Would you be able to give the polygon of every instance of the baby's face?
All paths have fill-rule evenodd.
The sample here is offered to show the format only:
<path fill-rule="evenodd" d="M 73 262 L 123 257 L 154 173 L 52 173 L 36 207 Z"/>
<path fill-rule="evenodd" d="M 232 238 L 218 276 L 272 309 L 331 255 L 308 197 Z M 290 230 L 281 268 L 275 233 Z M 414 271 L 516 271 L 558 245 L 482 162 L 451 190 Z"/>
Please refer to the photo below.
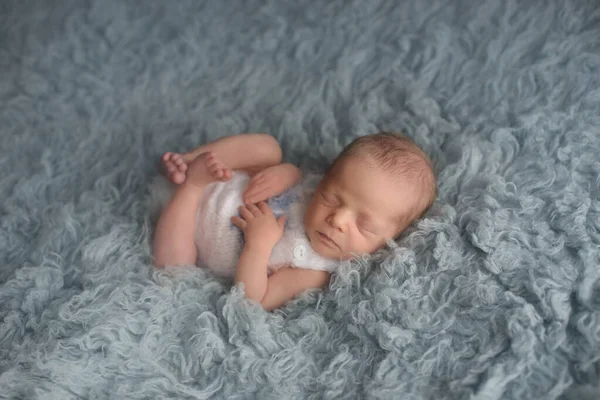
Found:
<path fill-rule="evenodd" d="M 305 217 L 305 229 L 312 247 L 321 256 L 332 259 L 349 259 L 354 255 L 373 252 L 384 245 L 387 239 L 398 235 L 399 222 L 410 210 L 414 203 L 409 184 L 399 177 L 392 178 L 389 173 L 382 171 L 366 159 L 356 156 L 351 156 L 339 161 L 322 180 L 316 190 L 307 209 Z"/>

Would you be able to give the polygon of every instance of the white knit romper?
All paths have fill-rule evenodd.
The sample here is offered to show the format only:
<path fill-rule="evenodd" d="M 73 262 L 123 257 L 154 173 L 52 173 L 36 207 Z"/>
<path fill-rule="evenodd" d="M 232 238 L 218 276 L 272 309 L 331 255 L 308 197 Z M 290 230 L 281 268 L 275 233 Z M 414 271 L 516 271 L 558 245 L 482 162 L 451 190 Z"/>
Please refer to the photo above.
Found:
<path fill-rule="evenodd" d="M 214 182 L 205 188 L 197 213 L 195 240 L 198 251 L 197 265 L 211 269 L 221 276 L 234 277 L 245 239 L 241 230 L 231 223 L 231 216 L 239 215 L 238 207 L 243 205 L 242 195 L 248 184 L 250 178 L 246 173 L 234 171 L 229 182 Z M 270 199 L 268 203 L 276 217 L 285 214 L 287 218 L 283 236 L 272 250 L 268 264 L 269 274 L 285 266 L 332 272 L 339 264 L 334 260 L 324 258 L 313 250 L 304 232 L 304 216 L 306 208 L 321 176 L 308 174 L 300 182 L 280 195 Z M 161 203 L 166 204 L 170 197 L 163 194 Z M 164 187 L 160 191 L 164 190 L 165 184 L 155 185 L 151 191 L 156 192 L 158 186 Z M 171 194 L 174 186 L 170 186 Z"/>

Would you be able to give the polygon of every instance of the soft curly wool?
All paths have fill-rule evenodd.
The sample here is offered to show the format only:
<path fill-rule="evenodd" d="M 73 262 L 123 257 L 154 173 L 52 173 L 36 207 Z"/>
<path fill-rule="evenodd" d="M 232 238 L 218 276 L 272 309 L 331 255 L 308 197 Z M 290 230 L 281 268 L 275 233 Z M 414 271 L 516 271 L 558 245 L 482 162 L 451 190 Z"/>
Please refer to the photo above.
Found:
<path fill-rule="evenodd" d="M 278 399 L 293 398 L 516 399 L 597 398 L 600 370 L 600 11 L 596 1 L 255 1 L 52 1 L 12 0 L 0 2 L 0 343 L 0 398 L 85 398 Z M 428 215 L 390 248 L 366 259 L 342 266 L 326 292 L 311 292 L 272 314 L 244 300 L 241 292 L 202 269 L 183 267 L 157 271 L 150 265 L 152 223 L 145 200 L 161 151 L 182 150 L 226 134 L 250 131 L 270 132 L 282 142 L 287 159 L 306 167 L 324 166 L 354 137 L 379 130 L 400 130 L 414 138 L 433 157 L 439 176 L 439 199 Z"/>

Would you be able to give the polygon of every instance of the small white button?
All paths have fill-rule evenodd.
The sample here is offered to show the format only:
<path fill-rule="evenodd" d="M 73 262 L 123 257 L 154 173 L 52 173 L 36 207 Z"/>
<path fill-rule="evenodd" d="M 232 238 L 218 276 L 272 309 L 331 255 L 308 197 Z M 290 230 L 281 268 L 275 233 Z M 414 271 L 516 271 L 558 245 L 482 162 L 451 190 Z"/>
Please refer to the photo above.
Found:
<path fill-rule="evenodd" d="M 301 244 L 295 246 L 293 251 L 294 259 L 298 260 L 299 261 L 303 261 L 306 259 L 307 255 L 307 249 L 305 245 Z"/>

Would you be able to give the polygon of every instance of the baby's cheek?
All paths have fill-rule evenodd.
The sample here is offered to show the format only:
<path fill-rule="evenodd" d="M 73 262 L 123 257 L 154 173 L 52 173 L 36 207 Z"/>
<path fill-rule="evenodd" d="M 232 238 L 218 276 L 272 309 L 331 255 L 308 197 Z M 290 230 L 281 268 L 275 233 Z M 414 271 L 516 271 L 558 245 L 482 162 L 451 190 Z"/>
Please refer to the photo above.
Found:
<path fill-rule="evenodd" d="M 367 245 L 364 240 L 357 235 L 354 235 L 349 238 L 347 245 L 348 244 L 346 251 L 348 254 L 355 253 L 361 253 L 366 252 L 368 251 L 367 246 Z"/>
<path fill-rule="evenodd" d="M 364 253 L 370 254 L 372 253 L 381 247 L 385 242 L 379 241 L 381 240 L 374 238 L 370 239 L 364 238 L 360 245 L 361 248 L 359 252 Z"/>

